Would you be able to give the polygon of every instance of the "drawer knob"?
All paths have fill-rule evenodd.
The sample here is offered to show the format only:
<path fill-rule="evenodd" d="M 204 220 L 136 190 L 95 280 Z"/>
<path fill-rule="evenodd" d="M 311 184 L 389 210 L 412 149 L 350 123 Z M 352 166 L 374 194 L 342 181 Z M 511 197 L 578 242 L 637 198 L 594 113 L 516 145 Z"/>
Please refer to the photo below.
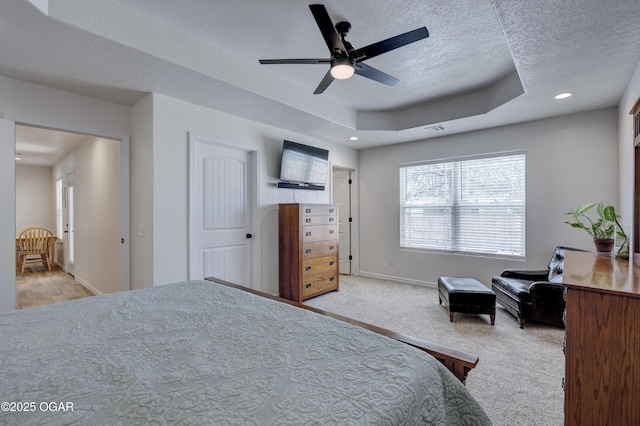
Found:
<path fill-rule="evenodd" d="M 334 234 L 334 230 L 330 230 L 329 233 L 330 234 Z"/>
<path fill-rule="evenodd" d="M 306 254 L 309 254 L 313 251 L 311 249 L 306 249 Z"/>
<path fill-rule="evenodd" d="M 307 213 L 311 213 L 311 209 L 310 208 L 306 208 L 308 209 L 305 209 L 306 214 Z"/>
<path fill-rule="evenodd" d="M 329 281 L 332 282 L 335 280 L 335 277 L 330 277 Z"/>
<path fill-rule="evenodd" d="M 335 219 L 332 217 L 330 219 L 329 217 L 329 222 L 334 222 Z"/>
<path fill-rule="evenodd" d="M 332 245 L 330 246 L 329 247 L 330 250 L 334 250 L 335 248 L 336 247 Z"/>
<path fill-rule="evenodd" d="M 306 266 L 306 271 L 309 271 L 313 268 L 311 266 Z"/>
<path fill-rule="evenodd" d="M 307 288 L 311 288 L 312 284 L 310 283 L 308 283 L 304 286 Z"/>
<path fill-rule="evenodd" d="M 311 236 L 311 232 L 306 232 L 306 236 Z"/>
<path fill-rule="evenodd" d="M 306 218 L 305 221 L 306 223 L 310 223 L 311 221 L 311 219 L 310 218 Z"/>
<path fill-rule="evenodd" d="M 329 210 L 330 213 L 333 213 L 334 211 L 333 207 L 332 209 L 331 207 Z"/>
<path fill-rule="evenodd" d="M 330 261 L 329 265 L 332 266 L 336 263 L 334 261 Z"/>

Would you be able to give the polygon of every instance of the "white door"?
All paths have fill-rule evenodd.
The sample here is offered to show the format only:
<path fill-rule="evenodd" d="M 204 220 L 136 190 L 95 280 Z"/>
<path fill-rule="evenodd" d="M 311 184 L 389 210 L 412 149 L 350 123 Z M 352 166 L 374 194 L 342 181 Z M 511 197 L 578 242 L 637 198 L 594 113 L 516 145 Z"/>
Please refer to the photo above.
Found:
<path fill-rule="evenodd" d="M 74 171 L 66 175 L 66 206 L 63 210 L 63 217 L 65 225 L 64 230 L 63 242 L 65 257 L 65 271 L 71 275 L 75 275 L 75 258 L 74 235 L 74 194 L 75 176 Z"/>
<path fill-rule="evenodd" d="M 339 213 L 339 274 L 351 275 L 351 184 L 350 171 L 345 169 L 340 169 L 334 168 L 332 173 L 333 177 L 333 203 L 340 204 Z"/>
<path fill-rule="evenodd" d="M 252 197 L 252 168 L 251 153 L 245 150 L 218 144 L 214 141 L 192 136 L 191 143 L 191 257 L 191 279 L 201 279 L 205 277 L 214 277 L 248 287 L 252 287 L 252 246 L 253 242 L 251 209 Z"/>

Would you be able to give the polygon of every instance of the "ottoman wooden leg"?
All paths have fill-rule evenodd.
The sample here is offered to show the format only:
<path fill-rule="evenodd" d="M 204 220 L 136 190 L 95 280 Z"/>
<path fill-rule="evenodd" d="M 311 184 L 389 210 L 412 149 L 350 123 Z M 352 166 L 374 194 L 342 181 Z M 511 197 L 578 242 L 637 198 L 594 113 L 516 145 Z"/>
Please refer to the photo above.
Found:
<path fill-rule="evenodd" d="M 449 314 L 450 318 L 450 322 L 454 322 L 453 321 L 454 312 L 450 312 Z"/>
<path fill-rule="evenodd" d="M 494 325 L 495 323 L 495 314 L 491 314 L 490 317 L 491 325 Z"/>

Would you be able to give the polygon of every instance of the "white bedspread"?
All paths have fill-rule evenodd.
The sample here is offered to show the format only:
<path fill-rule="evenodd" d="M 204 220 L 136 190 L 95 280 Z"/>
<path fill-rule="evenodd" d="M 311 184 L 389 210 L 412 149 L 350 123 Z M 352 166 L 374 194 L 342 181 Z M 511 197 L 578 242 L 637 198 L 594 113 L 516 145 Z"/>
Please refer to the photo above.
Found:
<path fill-rule="evenodd" d="M 360 425 L 482 425 L 491 423 L 467 389 L 433 357 L 401 343 L 340 321 L 207 281 L 193 281 L 45 306 L 0 315 L 0 402 L 13 402 L 13 408 L 31 411 L 0 411 L 0 424 L 55 425 L 318 425 L 337 424 Z"/>

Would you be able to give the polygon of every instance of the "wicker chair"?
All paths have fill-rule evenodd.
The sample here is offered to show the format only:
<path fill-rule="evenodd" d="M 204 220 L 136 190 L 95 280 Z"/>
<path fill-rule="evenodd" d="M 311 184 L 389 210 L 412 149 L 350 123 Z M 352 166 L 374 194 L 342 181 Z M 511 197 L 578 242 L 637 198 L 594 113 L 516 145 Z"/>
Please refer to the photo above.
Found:
<path fill-rule="evenodd" d="M 42 263 L 51 272 L 53 261 L 51 254 L 56 239 L 52 232 L 47 228 L 34 226 L 21 229 L 17 237 L 16 243 L 17 255 L 17 268 L 22 276 L 24 273 L 24 265 L 30 263 Z"/>

